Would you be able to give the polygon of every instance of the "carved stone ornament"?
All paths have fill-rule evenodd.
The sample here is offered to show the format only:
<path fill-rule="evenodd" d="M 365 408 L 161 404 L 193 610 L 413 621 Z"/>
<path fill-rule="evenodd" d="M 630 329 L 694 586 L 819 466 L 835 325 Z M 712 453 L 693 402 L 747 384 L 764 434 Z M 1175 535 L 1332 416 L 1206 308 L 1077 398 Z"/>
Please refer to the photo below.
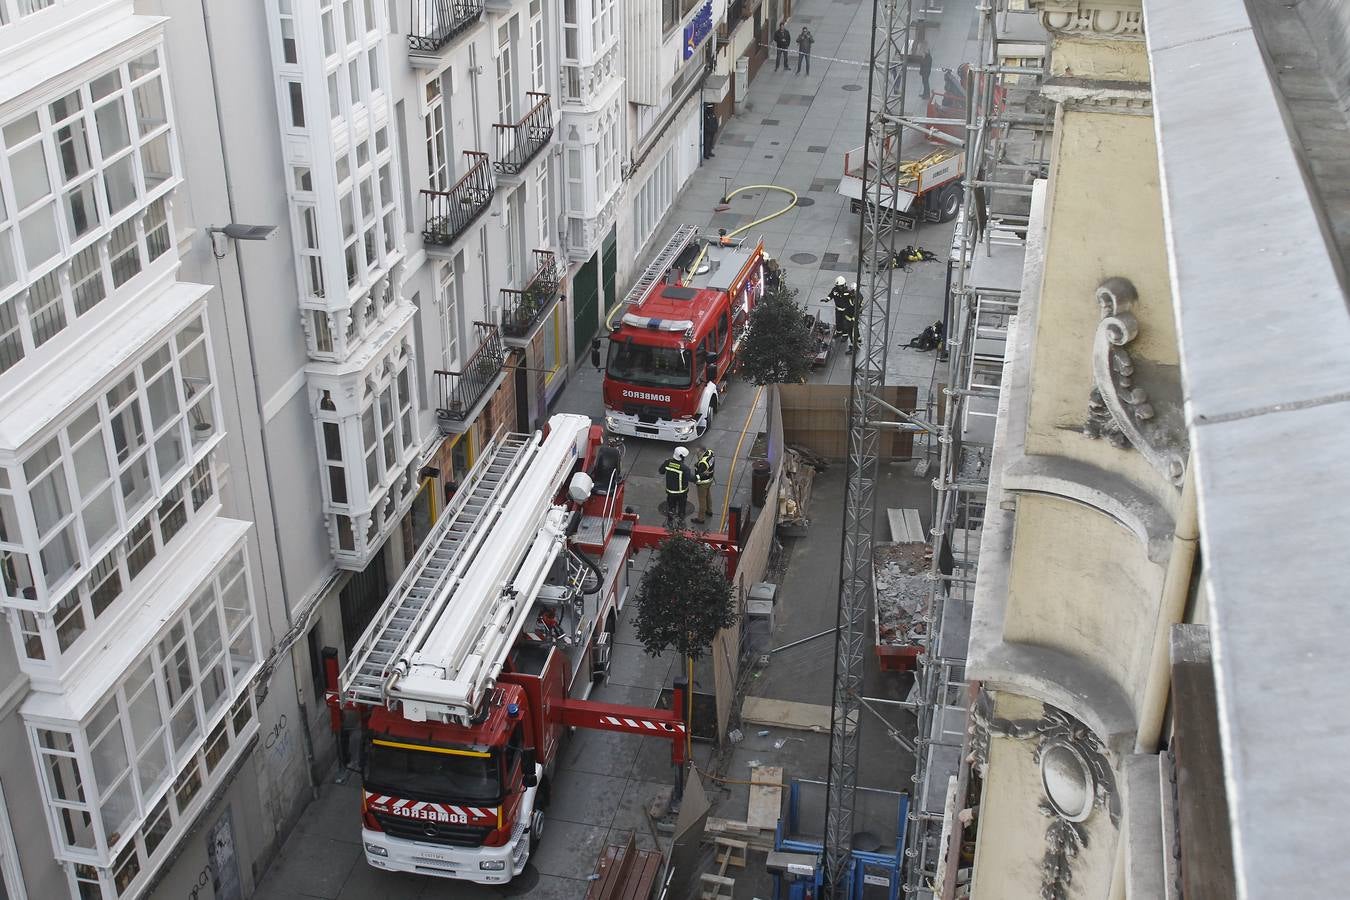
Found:
<path fill-rule="evenodd" d="M 1138 0 L 1032 0 L 1032 7 L 1039 8 L 1042 25 L 1049 31 L 1071 37 L 1139 41 L 1144 39 L 1142 13 Z"/>
<path fill-rule="evenodd" d="M 1160 474 L 1177 488 L 1183 483 L 1189 447 L 1182 411 L 1182 396 L 1179 368 L 1132 355 L 1127 348 L 1138 337 L 1139 323 L 1132 310 L 1139 297 L 1132 283 L 1126 278 L 1110 277 L 1100 284 L 1095 294 L 1102 317 L 1095 334 L 1092 358 L 1094 383 L 1088 402 L 1088 415 L 1082 432 L 1089 437 L 1106 439 L 1115 447 L 1137 449 Z"/>
<path fill-rule="evenodd" d="M 992 700 L 982 691 L 974 706 L 975 733 L 972 737 L 972 763 L 985 778 L 990 737 L 995 734 L 1009 739 L 1035 741 L 1034 757 L 1041 770 L 1044 794 L 1037 807 L 1048 819 L 1041 868 L 1040 900 L 1068 900 L 1073 877 L 1073 863 L 1088 844 L 1088 833 L 1082 823 L 1097 810 L 1106 810 L 1113 826 L 1119 827 L 1121 807 L 1112 769 L 1099 738 L 1084 724 L 1066 712 L 1045 704 L 1040 719 L 1006 719 L 994 717 Z"/>

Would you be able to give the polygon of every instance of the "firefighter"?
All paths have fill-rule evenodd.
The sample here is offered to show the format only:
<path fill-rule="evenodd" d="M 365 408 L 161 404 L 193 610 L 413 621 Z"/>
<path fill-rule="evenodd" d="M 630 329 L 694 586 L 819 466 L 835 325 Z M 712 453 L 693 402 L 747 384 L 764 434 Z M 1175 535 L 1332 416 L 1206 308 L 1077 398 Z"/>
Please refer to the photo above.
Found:
<path fill-rule="evenodd" d="M 828 298 L 833 304 L 835 309 L 835 333 L 836 339 L 844 339 L 847 334 L 847 317 L 851 307 L 851 298 L 846 279 L 842 276 L 838 276 L 835 281 L 834 285 L 829 293 Z"/>
<path fill-rule="evenodd" d="M 675 448 L 672 457 L 663 463 L 659 471 L 664 475 L 667 499 L 666 512 L 668 520 L 672 519 L 681 525 L 687 513 L 687 499 L 691 473 L 684 461 L 689 455 L 688 447 L 680 446 Z"/>
<path fill-rule="evenodd" d="M 542 639 L 556 641 L 563 638 L 563 630 L 555 609 L 546 605 L 537 617 L 536 632 Z"/>
<path fill-rule="evenodd" d="M 704 524 L 712 514 L 711 488 L 714 480 L 715 468 L 715 460 L 714 453 L 711 447 L 700 447 L 696 457 L 693 472 L 693 478 L 698 494 L 698 516 L 691 520 L 696 524 Z"/>

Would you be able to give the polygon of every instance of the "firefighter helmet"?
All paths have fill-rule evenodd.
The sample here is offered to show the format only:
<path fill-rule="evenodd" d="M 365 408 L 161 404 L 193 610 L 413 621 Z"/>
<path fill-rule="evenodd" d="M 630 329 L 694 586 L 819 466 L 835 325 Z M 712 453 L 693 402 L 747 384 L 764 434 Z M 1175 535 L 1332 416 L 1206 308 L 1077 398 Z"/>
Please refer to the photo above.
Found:
<path fill-rule="evenodd" d="M 835 285 L 841 287 L 846 284 L 846 280 L 844 276 L 838 276 L 835 281 Z"/>

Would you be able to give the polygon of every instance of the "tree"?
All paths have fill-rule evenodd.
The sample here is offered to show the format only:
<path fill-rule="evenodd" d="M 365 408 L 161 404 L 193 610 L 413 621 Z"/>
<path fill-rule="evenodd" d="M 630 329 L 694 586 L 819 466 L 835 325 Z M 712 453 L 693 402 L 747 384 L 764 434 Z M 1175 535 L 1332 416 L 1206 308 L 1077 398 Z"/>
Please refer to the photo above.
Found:
<path fill-rule="evenodd" d="M 634 623 L 638 638 L 648 654 L 655 656 L 672 649 L 691 660 L 701 658 L 719 631 L 735 623 L 737 616 L 732 604 L 732 586 L 727 577 L 725 561 L 716 550 L 686 532 L 675 531 L 660 545 L 653 560 L 644 573 L 636 597 L 638 606 Z"/>
<path fill-rule="evenodd" d="M 810 320 L 796 301 L 797 290 L 789 289 L 781 276 L 773 280 L 766 279 L 766 291 L 751 313 L 745 338 L 741 349 L 740 370 L 742 376 L 757 385 L 804 382 L 809 373 L 815 349 L 815 339 Z"/>

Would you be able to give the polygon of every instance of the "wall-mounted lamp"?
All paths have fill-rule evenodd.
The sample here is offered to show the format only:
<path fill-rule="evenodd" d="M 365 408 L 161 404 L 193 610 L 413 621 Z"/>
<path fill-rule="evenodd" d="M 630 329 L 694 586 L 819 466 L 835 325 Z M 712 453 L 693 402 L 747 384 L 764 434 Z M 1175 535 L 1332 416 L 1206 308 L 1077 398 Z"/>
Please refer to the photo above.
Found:
<path fill-rule="evenodd" d="M 206 229 L 211 236 L 213 254 L 217 260 L 224 258 L 226 250 L 225 240 L 250 241 L 259 241 L 267 239 L 276 229 L 276 225 L 255 225 L 232 223 L 224 226 L 210 226 Z"/>

